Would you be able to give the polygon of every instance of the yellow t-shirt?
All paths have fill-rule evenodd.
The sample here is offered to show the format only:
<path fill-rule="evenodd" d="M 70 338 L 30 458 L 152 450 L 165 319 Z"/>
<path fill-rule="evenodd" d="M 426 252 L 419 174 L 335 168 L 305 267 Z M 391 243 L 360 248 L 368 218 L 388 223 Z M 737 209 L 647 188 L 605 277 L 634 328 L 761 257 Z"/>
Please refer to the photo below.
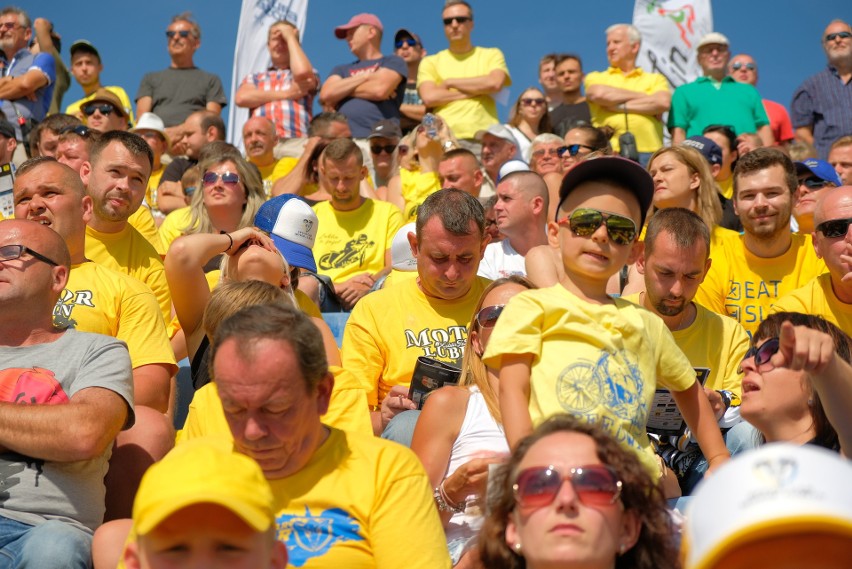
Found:
<path fill-rule="evenodd" d="M 161 257 L 154 248 L 135 228 L 128 224 L 125 228 L 116 233 L 102 233 L 87 225 L 85 253 L 87 258 L 114 270 L 132 276 L 150 287 L 156 297 L 161 309 L 164 323 L 171 321 L 171 297 Z"/>
<path fill-rule="evenodd" d="M 167 251 L 173 241 L 178 237 L 184 234 L 191 220 L 191 208 L 187 206 L 168 213 L 159 228 L 159 237 L 163 247 Z"/>
<path fill-rule="evenodd" d="M 128 223 L 138 230 L 155 249 L 161 257 L 165 255 L 166 251 L 163 247 L 161 242 L 156 224 L 150 209 L 143 204 L 137 211 L 128 218 Z"/>
<path fill-rule="evenodd" d="M 373 433 L 368 409 L 366 403 L 366 394 L 362 385 L 352 374 L 342 368 L 330 366 L 330 370 L 335 377 L 335 381 L 327 413 L 323 417 L 323 422 L 328 425 L 345 431 L 369 435 Z M 179 436 L 179 441 L 211 435 L 223 436 L 232 441 L 232 435 L 223 411 L 215 382 L 210 382 L 196 391 L 190 404 L 186 422 Z"/>
<path fill-rule="evenodd" d="M 624 112 L 606 109 L 590 101 L 588 104 L 593 123 L 597 127 L 606 125 L 612 127 L 615 131 L 610 141 L 614 151 L 619 153 L 618 137 L 628 130 L 635 135 L 638 151 L 649 153 L 654 152 L 663 146 L 663 126 L 659 116 L 629 112 L 626 122 Z M 618 67 L 610 67 L 606 71 L 587 73 L 584 84 L 587 91 L 591 85 L 604 85 L 643 93 L 647 95 L 669 90 L 668 81 L 659 73 L 648 73 L 638 67 L 625 75 Z"/>
<path fill-rule="evenodd" d="M 467 327 L 482 291 L 491 282 L 478 276 L 468 293 L 460 300 L 445 300 L 428 297 L 421 291 L 417 279 L 409 279 L 365 296 L 356 305 L 345 327 L 341 355 L 343 367 L 365 383 L 369 405 L 378 405 L 394 385 L 409 385 L 417 358 L 424 355 L 460 367 L 467 337 Z"/>
<path fill-rule="evenodd" d="M 298 162 L 298 159 L 293 157 L 282 157 L 268 166 L 257 166 L 262 178 L 267 199 L 271 197 L 271 190 L 272 186 L 278 179 L 282 178 L 291 172 Z"/>
<path fill-rule="evenodd" d="M 554 415 L 567 412 L 590 423 L 599 423 L 627 448 L 636 451 L 650 472 L 660 472 L 646 430 L 646 426 L 657 383 L 672 391 L 685 391 L 696 382 L 695 372 L 662 320 L 651 312 L 623 299 L 614 298 L 614 304 L 600 305 L 583 301 L 559 284 L 549 288 L 522 292 L 510 300 L 493 330 L 483 360 L 491 368 L 500 369 L 503 354 L 532 354 L 534 359 L 531 367 L 529 411 L 534 426 Z"/>
<path fill-rule="evenodd" d="M 840 301 L 835 294 L 832 287 L 830 273 L 826 272 L 813 279 L 805 285 L 786 294 L 773 302 L 770 308 L 770 313 L 785 312 L 797 312 L 819 316 L 836 325 L 848 334 L 852 335 L 852 305 Z"/>
<path fill-rule="evenodd" d="M 792 234 L 791 246 L 783 255 L 773 258 L 761 258 L 752 254 L 746 249 L 743 235 L 726 239 L 725 246 L 714 249 L 712 256 L 713 261 L 704 281 L 700 286 L 694 300 L 715 312 L 733 317 L 742 325 L 751 336 L 768 313 L 771 304 L 777 299 L 803 285 L 826 270 L 824 262 L 815 255 L 810 235 Z"/>
<path fill-rule="evenodd" d="M 343 282 L 357 274 L 366 273 L 374 274 L 385 268 L 385 256 L 397 231 L 404 225 L 401 213 L 397 207 L 387 202 L 369 199 L 365 199 L 361 206 L 351 211 L 338 211 L 333 208 L 330 201 L 320 202 L 313 206 L 318 219 L 318 230 L 313 251 L 319 273 L 328 276 L 335 283 Z"/>
<path fill-rule="evenodd" d="M 733 194 L 734 190 L 733 185 L 733 176 L 732 176 L 724 180 L 716 181 L 720 189 L 720 193 L 727 199 L 733 199 Z"/>
<path fill-rule="evenodd" d="M 696 303 L 696 317 L 692 324 L 684 329 L 671 332 L 675 342 L 687 357 L 694 368 L 706 368 L 709 372 L 703 386 L 711 389 L 729 391 L 737 397 L 731 400 L 731 406 L 738 406 L 740 402 L 742 374 L 740 364 L 750 346 L 749 336 L 743 328 L 731 318 L 725 317 L 709 310 Z M 642 306 L 639 293 L 635 293 L 621 298 Z"/>
<path fill-rule="evenodd" d="M 401 167 L 399 170 L 402 196 L 405 201 L 405 208 L 403 214 L 404 219 L 408 222 L 415 221 L 417 209 L 429 195 L 441 189 L 440 179 L 437 173 L 433 172 L 425 173 L 418 171 L 411 171 Z"/>
<path fill-rule="evenodd" d="M 418 88 L 425 82 L 430 81 L 440 86 L 446 78 L 467 78 L 487 75 L 493 70 L 503 70 L 506 74 L 506 80 L 503 87 L 508 87 L 512 84 L 502 51 L 497 48 L 474 47 L 471 51 L 460 55 L 454 54 L 448 50 L 441 51 L 434 55 L 424 57 L 419 66 L 417 80 Z M 455 101 L 436 107 L 435 112 L 444 119 L 456 137 L 460 139 L 471 139 L 475 137 L 476 132 L 499 122 L 494 97 L 490 95 L 481 95 Z"/>
<path fill-rule="evenodd" d="M 129 118 L 129 127 L 132 128 L 135 124 L 133 111 L 133 107 L 128 96 L 122 87 L 114 86 L 103 87 L 115 94 L 121 102 Z M 96 90 L 89 95 L 82 98 L 68 105 L 65 110 L 65 114 L 76 116 L 82 120 L 86 119 L 79 107 L 96 96 Z"/>
<path fill-rule="evenodd" d="M 103 334 L 123 341 L 127 344 L 133 368 L 151 364 L 176 364 L 156 298 L 148 287 L 123 273 L 105 267 L 94 262 L 88 261 L 72 266 L 67 283 L 54 309 L 54 322 L 59 326 L 70 326 L 80 331 Z"/>

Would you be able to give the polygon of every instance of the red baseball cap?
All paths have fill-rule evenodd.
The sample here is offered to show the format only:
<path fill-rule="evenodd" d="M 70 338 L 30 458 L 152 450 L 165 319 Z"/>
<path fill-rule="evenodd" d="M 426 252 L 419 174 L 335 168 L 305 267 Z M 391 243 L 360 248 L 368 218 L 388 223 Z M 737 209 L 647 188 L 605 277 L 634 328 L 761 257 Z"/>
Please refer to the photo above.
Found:
<path fill-rule="evenodd" d="M 381 21 L 376 15 L 368 13 L 361 13 L 352 17 L 349 22 L 341 26 L 336 27 L 333 32 L 338 39 L 344 39 L 348 31 L 361 25 L 371 25 L 383 32 L 383 27 Z"/>

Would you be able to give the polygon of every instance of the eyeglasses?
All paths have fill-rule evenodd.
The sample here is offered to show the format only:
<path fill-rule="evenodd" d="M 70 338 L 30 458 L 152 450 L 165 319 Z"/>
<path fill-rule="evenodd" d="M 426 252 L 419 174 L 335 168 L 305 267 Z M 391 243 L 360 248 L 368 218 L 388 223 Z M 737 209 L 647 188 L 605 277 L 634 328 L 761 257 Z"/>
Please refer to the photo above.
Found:
<path fill-rule="evenodd" d="M 370 149 L 373 154 L 380 154 L 384 152 L 388 154 L 392 154 L 396 148 L 396 145 L 388 144 L 390 145 L 380 145 L 370 146 Z"/>
<path fill-rule="evenodd" d="M 563 157 L 566 152 L 572 157 L 576 157 L 579 153 L 581 148 L 587 149 L 591 152 L 596 150 L 595 148 L 587 145 L 579 144 L 573 144 L 571 145 L 563 146 L 556 150 L 560 157 Z"/>
<path fill-rule="evenodd" d="M 493 328 L 496 324 L 497 321 L 505 306 L 506 305 L 493 305 L 495 306 L 484 307 L 476 314 L 475 319 L 478 325 L 482 328 Z"/>
<path fill-rule="evenodd" d="M 238 174 L 227 171 L 221 174 L 214 172 L 207 171 L 202 177 L 202 182 L 205 187 L 213 185 L 221 178 L 222 184 L 231 187 L 235 186 L 240 182 L 240 178 Z"/>
<path fill-rule="evenodd" d="M 62 129 L 59 133 L 60 135 L 69 133 L 73 133 L 80 137 L 85 138 L 89 136 L 93 131 L 86 126 L 82 125 L 77 125 L 75 126 L 69 126 Z"/>
<path fill-rule="evenodd" d="M 748 358 L 753 357 L 755 366 L 759 369 L 762 366 L 768 363 L 773 355 L 778 352 L 780 344 L 779 340 L 776 336 L 767 340 L 761 345 L 757 347 L 752 346 L 745 355 L 743 362 Z"/>
<path fill-rule="evenodd" d="M 529 468 L 520 472 L 513 487 L 516 502 L 523 508 L 541 508 L 553 502 L 565 480 L 569 481 L 580 502 L 587 506 L 607 506 L 615 503 L 619 497 L 623 486 L 616 473 L 609 467 L 602 465 L 589 465 L 570 469 L 564 477 L 554 466 Z"/>
<path fill-rule="evenodd" d="M 8 261 L 20 258 L 23 254 L 28 253 L 33 257 L 52 266 L 59 266 L 58 263 L 39 253 L 23 245 L 6 245 L 1 247 L 0 248 L 0 261 Z"/>
<path fill-rule="evenodd" d="M 1 23 L 0 24 L 0 30 L 5 30 L 9 29 L 9 30 L 21 28 L 25 27 L 17 23 L 13 22 L 3 22 Z"/>
<path fill-rule="evenodd" d="M 522 98 L 520 101 L 523 106 L 534 106 L 532 105 L 539 106 L 546 104 L 546 99 L 542 98 Z"/>
<path fill-rule="evenodd" d="M 418 45 L 417 41 L 411 38 L 406 38 L 408 39 L 403 39 L 399 41 L 395 42 L 395 48 L 400 49 L 404 47 L 415 47 Z"/>
<path fill-rule="evenodd" d="M 829 42 L 833 41 L 837 39 L 845 39 L 852 38 L 852 33 L 846 31 L 838 32 L 825 35 L 825 42 Z"/>
<path fill-rule="evenodd" d="M 102 115 L 107 116 L 115 112 L 115 108 L 110 104 L 100 104 L 90 103 L 92 104 L 87 104 L 82 107 L 83 113 L 88 117 L 92 116 L 96 112 L 94 111 L 99 111 Z"/>
<path fill-rule="evenodd" d="M 799 185 L 803 185 L 809 190 L 818 190 L 823 188 L 831 183 L 818 177 L 810 177 L 799 180 Z"/>
<path fill-rule="evenodd" d="M 189 30 L 181 30 L 177 31 L 169 30 L 165 32 L 168 39 L 173 39 L 177 35 L 183 38 L 188 38 L 192 32 Z"/>
<path fill-rule="evenodd" d="M 749 71 L 753 71 L 756 69 L 756 65 L 752 63 L 735 62 L 731 66 L 732 71 L 738 71 L 744 67 Z"/>
<path fill-rule="evenodd" d="M 454 16 L 456 17 L 443 18 L 443 25 L 447 26 L 451 25 L 454 21 L 459 24 L 463 24 L 472 21 L 472 17 L 466 16 Z"/>
<path fill-rule="evenodd" d="M 845 236 L 848 232 L 849 225 L 852 223 L 852 218 L 843 218 L 841 219 L 837 219 L 825 221 L 816 226 L 816 230 L 822 233 L 827 238 L 836 238 Z"/>
<path fill-rule="evenodd" d="M 547 149 L 538 149 L 533 152 L 532 156 L 538 159 L 544 157 L 545 155 L 552 156 L 561 156 L 560 152 L 561 148 L 549 148 Z"/>
<path fill-rule="evenodd" d="M 567 225 L 575 235 L 582 237 L 591 236 L 600 226 L 605 224 L 609 238 L 617 245 L 627 245 L 634 241 L 637 231 L 634 221 L 624 216 L 589 208 L 580 208 L 573 211 L 569 216 L 555 221 L 560 225 Z"/>

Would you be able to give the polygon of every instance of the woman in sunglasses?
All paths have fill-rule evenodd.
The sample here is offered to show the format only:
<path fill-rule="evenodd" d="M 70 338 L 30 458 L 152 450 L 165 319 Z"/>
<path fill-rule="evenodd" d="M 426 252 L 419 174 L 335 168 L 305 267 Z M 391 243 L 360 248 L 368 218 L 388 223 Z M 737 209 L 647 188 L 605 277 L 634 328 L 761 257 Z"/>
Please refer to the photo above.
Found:
<path fill-rule="evenodd" d="M 512 569 L 548 567 L 570 568 L 665 569 L 678 567 L 677 553 L 672 537 L 674 533 L 662 494 L 636 456 L 596 426 L 582 423 L 570 415 L 557 415 L 542 424 L 531 434 L 520 441 L 507 464 L 497 469 L 490 485 L 496 490 L 489 498 L 490 511 L 483 525 L 479 545 L 483 566 L 493 569 Z"/>
<path fill-rule="evenodd" d="M 521 93 L 510 112 L 510 118 L 507 127 L 513 134 L 519 145 L 518 151 L 528 163 L 530 159 L 530 148 L 533 139 L 540 134 L 552 132 L 546 97 L 540 90 L 534 87 L 530 87 Z"/>
<path fill-rule="evenodd" d="M 486 370 L 481 358 L 493 328 L 505 304 L 518 293 L 536 287 L 520 275 L 497 279 L 482 292 L 469 328 L 459 385 L 438 389 L 428 397 L 415 427 L 411 448 L 423 462 L 436 495 L 436 503 L 443 522 L 453 563 L 457 564 L 465 553 L 472 547 L 482 521 L 482 506 L 489 465 L 503 460 L 509 451 L 502 428 L 497 393 L 497 376 Z"/>
<path fill-rule="evenodd" d="M 571 128 L 565 135 L 564 139 L 565 145 L 560 151 L 563 164 L 563 170 L 566 171 L 581 160 L 586 158 L 593 153 L 608 155 L 612 155 L 612 149 L 609 141 L 615 131 L 609 126 L 598 128 L 587 124 L 583 124 Z"/>
<path fill-rule="evenodd" d="M 744 372 L 740 413 L 745 421 L 730 429 L 726 442 L 733 455 L 766 442 L 788 442 L 798 444 L 813 444 L 848 454 L 852 446 L 852 339 L 836 326 L 817 316 L 791 312 L 780 312 L 771 315 L 764 320 L 753 337 L 753 346 L 741 364 Z"/>

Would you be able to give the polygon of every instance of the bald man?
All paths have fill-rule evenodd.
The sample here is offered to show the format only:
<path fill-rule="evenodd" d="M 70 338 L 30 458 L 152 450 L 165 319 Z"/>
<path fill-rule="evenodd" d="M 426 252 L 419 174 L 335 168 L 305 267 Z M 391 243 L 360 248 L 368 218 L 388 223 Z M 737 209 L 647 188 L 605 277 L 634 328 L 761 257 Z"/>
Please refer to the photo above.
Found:
<path fill-rule="evenodd" d="M 133 278 L 88 260 L 85 253 L 86 227 L 92 215 L 93 204 L 76 172 L 47 156 L 26 161 L 18 171 L 13 190 L 16 218 L 32 220 L 55 231 L 66 244 L 70 257 L 70 275 L 54 305 L 53 316 L 57 325 L 114 337 L 125 343 L 130 353 L 133 386 L 136 403 L 136 426 L 120 435 L 107 478 L 109 489 L 109 515 L 129 517 L 135 488 L 147 465 L 165 454 L 172 447 L 173 435 L 170 422 L 164 414 L 168 408 L 171 376 L 175 362 L 157 300 L 150 288 Z"/>
<path fill-rule="evenodd" d="M 54 324 L 53 309 L 66 285 L 70 268 L 70 255 L 60 236 L 49 228 L 33 221 L 0 220 L 0 281 L 4 282 L 0 296 L 0 373 L 7 388 L 0 397 L 0 483 L 2 490 L 0 555 L 13 567 L 30 566 L 50 569 L 64 567 L 84 568 L 90 565 L 91 533 L 102 521 L 104 513 L 104 475 L 112 445 L 121 429 L 133 424 L 133 388 L 127 347 L 116 339 L 64 328 Z"/>
<path fill-rule="evenodd" d="M 247 159 L 258 167 L 263 181 L 267 196 L 271 197 L 271 188 L 274 182 L 290 173 L 298 162 L 297 158 L 289 157 L 275 158 L 273 152 L 277 142 L 275 126 L 268 118 L 261 116 L 255 116 L 247 120 L 243 127 L 243 140 Z"/>
<path fill-rule="evenodd" d="M 505 237 L 502 241 L 488 245 L 478 271 L 478 275 L 492 280 L 513 275 L 526 275 L 525 256 L 534 247 L 547 244 L 546 225 L 549 202 L 549 194 L 547 186 L 541 176 L 533 172 L 513 172 L 504 177 L 498 185 L 496 192 L 497 200 L 494 206 L 494 211 L 498 228 Z"/>
<path fill-rule="evenodd" d="M 770 122 L 770 128 L 777 145 L 786 146 L 794 140 L 794 133 L 789 113 L 784 105 L 767 99 L 761 99 Z M 758 79 L 758 70 L 756 62 L 749 54 L 738 54 L 729 61 L 728 68 L 729 75 L 737 82 L 749 84 L 756 87 Z"/>
<path fill-rule="evenodd" d="M 852 232 L 849 227 L 852 220 L 852 186 L 824 189 L 817 203 L 814 213 L 814 224 L 813 241 L 817 256 L 824 260 L 829 271 L 818 276 L 802 287 L 791 292 L 777 300 L 771 307 L 771 312 L 791 311 L 818 315 L 835 324 L 848 334 L 852 334 Z"/>

